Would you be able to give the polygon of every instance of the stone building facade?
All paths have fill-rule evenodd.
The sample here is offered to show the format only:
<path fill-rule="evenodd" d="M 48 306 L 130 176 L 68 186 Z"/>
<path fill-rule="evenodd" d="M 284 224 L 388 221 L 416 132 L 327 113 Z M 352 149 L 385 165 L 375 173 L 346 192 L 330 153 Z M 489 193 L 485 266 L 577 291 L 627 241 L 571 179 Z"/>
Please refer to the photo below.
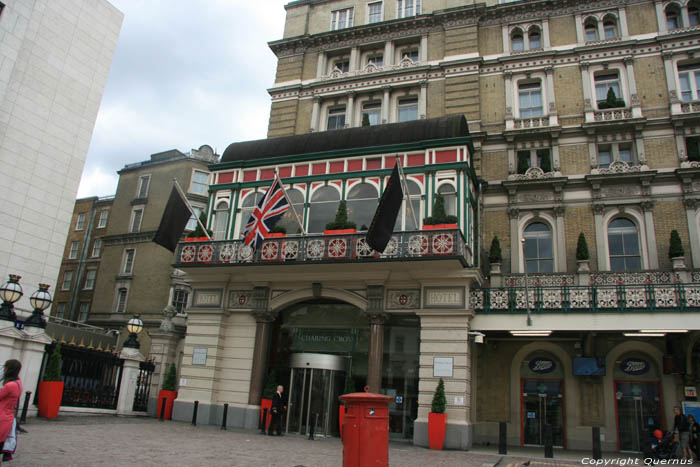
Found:
<path fill-rule="evenodd" d="M 310 414 L 321 411 L 327 433 L 333 433 L 335 401 L 319 408 L 303 402 L 315 377 L 343 375 L 394 397 L 390 432 L 425 446 L 431 397 L 440 376 L 446 381 L 449 448 L 468 449 L 473 443 L 496 442 L 499 422 L 506 421 L 509 444 L 542 445 L 546 427 L 551 426 L 555 447 L 590 449 L 592 427 L 599 427 L 604 450 L 637 450 L 648 427 L 672 427 L 672 406 L 689 402 L 699 374 L 700 328 L 693 317 L 700 311 L 700 159 L 698 142 L 700 63 L 695 56 L 700 36 L 700 10 L 694 2 L 656 0 L 588 2 L 526 0 L 502 3 L 425 0 L 354 1 L 300 0 L 287 4 L 284 37 L 269 44 L 278 59 L 267 141 L 232 144 L 214 171 L 209 202 L 214 230 L 220 232 L 214 243 L 179 246 L 175 262 L 192 280 L 194 299 L 189 311 L 177 415 L 186 420 L 196 399 L 214 421 L 223 402 L 231 404 L 238 424 L 254 426 L 261 388 L 271 368 L 291 387 L 288 431 L 305 432 Z M 395 232 L 397 258 L 363 250 L 360 233 L 332 239 L 321 232 L 341 199 L 347 201 L 360 227 L 370 217 L 396 158 L 406 167 L 417 223 L 403 211 Z M 288 236 L 252 252 L 239 242 L 242 227 L 276 169 L 287 186 L 306 233 L 296 239 L 294 218 L 286 219 Z M 437 192 L 459 221 L 451 237 L 457 262 L 431 247 L 445 244 L 421 219 L 430 215 Z M 446 137 L 425 130 L 442 118 L 456 114 L 465 116 L 470 131 Z M 685 254 L 669 259 L 670 236 L 676 230 Z M 501 255 L 488 255 L 495 238 L 500 241 Z M 344 357 L 322 361 L 310 353 Z M 577 247 L 583 233 L 589 254 Z M 342 379 L 328 386 L 332 397 Z"/>

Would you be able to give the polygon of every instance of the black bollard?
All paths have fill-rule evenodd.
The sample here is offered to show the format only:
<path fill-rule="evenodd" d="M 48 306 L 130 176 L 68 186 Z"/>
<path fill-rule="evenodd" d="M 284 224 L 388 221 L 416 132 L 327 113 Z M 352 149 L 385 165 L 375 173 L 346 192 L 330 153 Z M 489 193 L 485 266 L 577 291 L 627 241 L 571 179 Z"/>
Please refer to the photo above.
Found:
<path fill-rule="evenodd" d="M 161 411 L 159 421 L 164 421 L 165 413 L 166 409 L 166 405 L 167 399 L 164 397 L 163 397 L 161 405 Z"/>
<path fill-rule="evenodd" d="M 506 422 L 499 422 L 499 444 L 498 453 L 502 455 L 507 455 L 507 426 Z"/>
<path fill-rule="evenodd" d="M 226 423 L 227 425 L 227 419 L 228 403 L 225 403 L 224 406 L 223 416 L 222 420 L 222 424 L 221 429 L 223 430 L 227 430 Z"/>
<path fill-rule="evenodd" d="M 261 422 L 261 434 L 266 434 L 267 418 L 267 413 L 268 409 L 266 408 L 263 409 L 263 414 Z"/>
<path fill-rule="evenodd" d="M 192 425 L 195 426 L 196 426 L 197 422 L 197 416 L 199 401 L 195 401 L 194 404 L 192 420 Z"/>
<path fill-rule="evenodd" d="M 602 459 L 601 443 L 600 432 L 600 427 L 592 427 L 592 458 L 596 460 L 598 459 Z"/>
<path fill-rule="evenodd" d="M 25 394 L 25 398 L 23 407 L 20 419 L 20 423 L 25 423 L 26 421 L 27 414 L 28 408 L 30 401 L 31 392 L 27 391 Z"/>
<path fill-rule="evenodd" d="M 546 423 L 544 426 L 544 458 L 553 458 L 553 437 L 552 428 L 551 424 Z"/>

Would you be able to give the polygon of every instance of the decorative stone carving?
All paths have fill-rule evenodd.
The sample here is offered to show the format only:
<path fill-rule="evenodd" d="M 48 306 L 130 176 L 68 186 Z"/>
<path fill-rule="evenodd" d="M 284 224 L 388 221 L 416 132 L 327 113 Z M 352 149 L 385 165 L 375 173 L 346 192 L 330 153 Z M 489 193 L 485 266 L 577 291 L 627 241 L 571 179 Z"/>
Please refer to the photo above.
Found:
<path fill-rule="evenodd" d="M 162 310 L 163 318 L 160 325 L 160 330 L 166 332 L 174 332 L 175 330 L 174 323 L 173 325 L 172 318 L 178 313 L 174 306 L 168 305 Z"/>
<path fill-rule="evenodd" d="M 230 290 L 228 300 L 228 308 L 235 309 L 250 309 L 252 306 L 252 291 L 248 290 Z"/>
<path fill-rule="evenodd" d="M 626 197 L 637 196 L 641 195 L 641 187 L 634 185 L 614 185 L 610 186 L 606 186 L 601 189 L 602 196 L 607 197 Z"/>
<path fill-rule="evenodd" d="M 518 202 L 522 202 L 526 203 L 530 202 L 534 202 L 553 201 L 554 197 L 553 193 L 549 192 L 532 192 L 528 193 L 518 193 L 516 199 Z"/>
<path fill-rule="evenodd" d="M 593 204 L 592 207 L 593 210 L 595 215 L 603 215 L 605 211 L 606 207 L 605 205 L 601 204 Z"/>
<path fill-rule="evenodd" d="M 527 180 L 548 179 L 553 178 L 561 174 L 554 172 L 544 172 L 541 168 L 537 167 L 531 167 L 523 174 L 513 174 L 508 176 L 509 180 Z"/>
<path fill-rule="evenodd" d="M 518 208 L 509 208 L 508 210 L 509 218 L 512 219 L 517 220 L 519 217 L 519 212 L 520 212 Z"/>
<path fill-rule="evenodd" d="M 597 170 L 601 174 L 614 174 L 633 173 L 637 173 L 641 171 L 646 166 L 641 166 L 637 165 L 635 166 L 631 166 L 625 161 L 617 160 L 612 162 L 608 168 L 602 168 Z"/>
<path fill-rule="evenodd" d="M 399 289 L 395 290 L 387 290 L 387 300 L 386 309 L 416 309 L 420 308 L 420 289 Z"/>

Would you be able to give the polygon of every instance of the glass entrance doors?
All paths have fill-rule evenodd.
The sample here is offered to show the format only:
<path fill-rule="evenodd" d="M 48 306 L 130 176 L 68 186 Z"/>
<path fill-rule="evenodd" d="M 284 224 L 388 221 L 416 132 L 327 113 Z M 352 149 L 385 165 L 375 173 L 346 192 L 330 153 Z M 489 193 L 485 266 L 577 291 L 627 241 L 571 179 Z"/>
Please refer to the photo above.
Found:
<path fill-rule="evenodd" d="M 347 362 L 343 356 L 304 353 L 302 354 L 292 354 L 290 358 L 291 373 L 289 388 L 289 398 L 286 425 L 286 432 L 308 435 L 313 425 L 315 436 L 329 436 L 338 433 L 338 422 L 339 402 L 338 398 L 342 393 L 344 386 L 345 369 Z"/>
<path fill-rule="evenodd" d="M 662 419 L 658 381 L 619 381 L 615 380 L 615 392 L 619 451 L 642 451 L 644 445 L 650 437 L 650 429 L 662 428 Z"/>
<path fill-rule="evenodd" d="M 562 380 L 526 379 L 522 379 L 522 411 L 521 415 L 522 421 L 521 429 L 523 445 L 544 445 L 545 424 L 549 424 L 552 428 L 553 446 L 563 447 L 564 434 L 563 387 Z"/>

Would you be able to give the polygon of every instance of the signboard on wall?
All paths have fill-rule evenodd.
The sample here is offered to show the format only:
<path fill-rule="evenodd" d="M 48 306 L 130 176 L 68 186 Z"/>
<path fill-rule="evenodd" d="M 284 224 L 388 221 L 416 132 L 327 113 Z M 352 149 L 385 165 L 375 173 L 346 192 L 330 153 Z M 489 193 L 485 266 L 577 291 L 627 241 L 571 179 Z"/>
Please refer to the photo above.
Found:
<path fill-rule="evenodd" d="M 291 350 L 302 352 L 354 352 L 357 342 L 357 331 L 353 329 L 313 328 L 293 328 L 291 335 L 292 341 Z"/>
<path fill-rule="evenodd" d="M 453 357 L 434 357 L 434 377 L 453 377 Z"/>
<path fill-rule="evenodd" d="M 555 361 L 549 358 L 545 357 L 537 357 L 530 360 L 528 365 L 531 371 L 535 373 L 542 374 L 551 373 L 556 369 L 556 365 Z"/>
<path fill-rule="evenodd" d="M 636 357 L 624 359 L 620 364 L 620 370 L 626 374 L 635 375 L 641 375 L 647 373 L 649 370 L 649 364 L 646 360 Z"/>
<path fill-rule="evenodd" d="M 207 352 L 207 348 L 194 348 L 193 350 L 192 361 L 192 365 L 206 365 Z"/>

